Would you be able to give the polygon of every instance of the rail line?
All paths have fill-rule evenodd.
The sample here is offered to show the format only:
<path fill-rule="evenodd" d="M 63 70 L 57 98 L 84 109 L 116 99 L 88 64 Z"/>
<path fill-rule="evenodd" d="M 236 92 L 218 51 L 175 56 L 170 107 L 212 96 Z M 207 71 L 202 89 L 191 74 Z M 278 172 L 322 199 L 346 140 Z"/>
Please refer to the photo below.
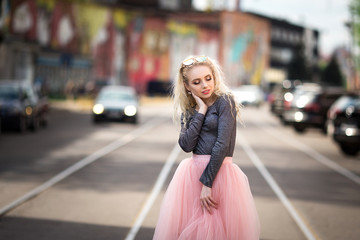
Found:
<path fill-rule="evenodd" d="M 74 164 L 62 171 L 56 175 L 22 196 L 11 202 L 5 206 L 0 209 L 0 216 L 2 216 L 23 203 L 35 197 L 44 191 L 68 177 L 74 173 L 108 154 L 121 147 L 131 142 L 148 131 L 154 128 L 164 122 L 166 118 L 161 118 L 157 117 L 150 120 L 134 130 L 114 141 L 102 148 L 80 160 Z"/>

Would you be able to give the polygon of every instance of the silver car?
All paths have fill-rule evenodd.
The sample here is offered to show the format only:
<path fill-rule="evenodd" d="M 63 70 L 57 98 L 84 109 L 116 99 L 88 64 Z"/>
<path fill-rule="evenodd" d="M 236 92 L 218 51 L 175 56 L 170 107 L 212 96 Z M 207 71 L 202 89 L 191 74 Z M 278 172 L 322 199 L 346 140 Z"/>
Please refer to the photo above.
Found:
<path fill-rule="evenodd" d="M 264 94 L 262 90 L 259 86 L 255 85 L 243 85 L 239 87 L 234 89 L 233 88 L 233 93 L 239 103 L 245 106 L 254 106 L 258 107 L 263 103 L 264 99 Z"/>
<path fill-rule="evenodd" d="M 139 104 L 138 97 L 135 91 L 132 87 L 124 86 L 104 86 L 100 91 L 94 103 L 92 110 L 93 122 L 97 123 L 104 120 L 130 120 L 131 122 L 136 124 L 138 120 L 138 112 Z"/>

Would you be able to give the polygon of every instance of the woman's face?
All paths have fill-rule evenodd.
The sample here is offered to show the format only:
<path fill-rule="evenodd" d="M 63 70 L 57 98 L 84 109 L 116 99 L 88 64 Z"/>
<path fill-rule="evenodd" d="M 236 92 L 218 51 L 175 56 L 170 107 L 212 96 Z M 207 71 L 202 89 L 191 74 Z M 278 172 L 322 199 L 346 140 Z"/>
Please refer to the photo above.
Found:
<path fill-rule="evenodd" d="M 205 99 L 210 99 L 214 91 L 214 86 L 215 84 L 213 75 L 211 70 L 208 66 L 204 65 L 198 65 L 193 67 L 189 70 L 187 74 L 188 80 L 188 84 L 185 83 L 185 85 L 186 89 L 196 95 L 202 99 L 207 100 Z"/>

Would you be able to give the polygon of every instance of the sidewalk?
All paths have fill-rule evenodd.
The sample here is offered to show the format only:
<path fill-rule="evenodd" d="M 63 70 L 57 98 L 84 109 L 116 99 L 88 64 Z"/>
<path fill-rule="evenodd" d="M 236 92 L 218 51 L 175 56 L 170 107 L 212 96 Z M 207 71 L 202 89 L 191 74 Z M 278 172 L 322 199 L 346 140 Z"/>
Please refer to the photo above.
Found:
<path fill-rule="evenodd" d="M 86 98 L 80 98 L 75 100 L 71 99 L 61 100 L 50 100 L 50 107 L 53 108 L 64 110 L 87 113 L 91 111 L 94 101 L 94 100 Z M 140 97 L 140 102 L 139 100 L 140 107 L 148 106 L 152 107 L 153 106 L 170 106 L 172 103 L 170 97 L 157 97 L 159 96 L 154 97 L 142 96 L 144 97 Z"/>

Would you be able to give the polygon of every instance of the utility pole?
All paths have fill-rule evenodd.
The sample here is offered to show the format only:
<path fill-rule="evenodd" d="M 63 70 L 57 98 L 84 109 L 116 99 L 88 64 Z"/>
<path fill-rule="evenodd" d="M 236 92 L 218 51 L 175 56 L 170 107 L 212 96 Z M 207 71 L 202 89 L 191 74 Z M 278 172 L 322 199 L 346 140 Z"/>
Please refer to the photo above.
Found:
<path fill-rule="evenodd" d="M 357 3 L 353 1 L 353 5 L 350 6 L 350 22 L 345 25 L 349 28 L 351 40 L 350 49 L 351 60 L 351 64 L 352 82 L 353 80 L 352 88 L 355 90 L 360 90 L 360 85 L 358 71 L 359 67 L 358 54 L 358 38 L 356 28 L 357 20 L 355 15 L 356 13 L 357 8 L 359 7 Z"/>

